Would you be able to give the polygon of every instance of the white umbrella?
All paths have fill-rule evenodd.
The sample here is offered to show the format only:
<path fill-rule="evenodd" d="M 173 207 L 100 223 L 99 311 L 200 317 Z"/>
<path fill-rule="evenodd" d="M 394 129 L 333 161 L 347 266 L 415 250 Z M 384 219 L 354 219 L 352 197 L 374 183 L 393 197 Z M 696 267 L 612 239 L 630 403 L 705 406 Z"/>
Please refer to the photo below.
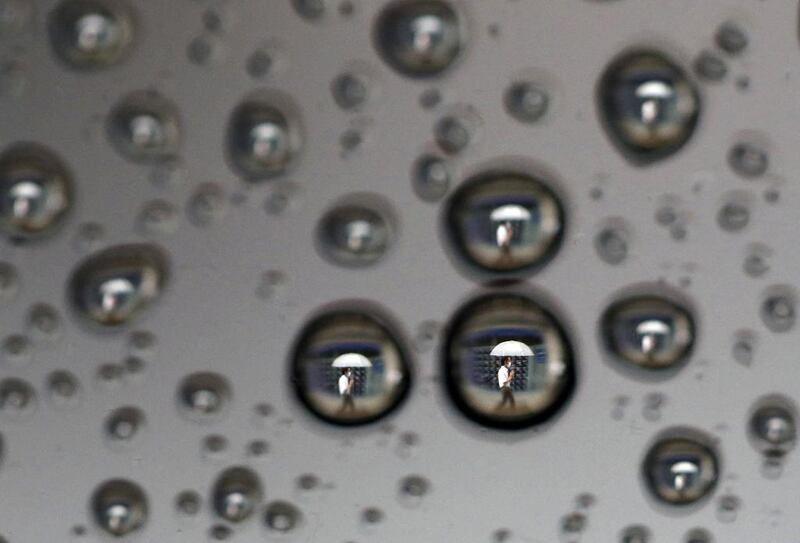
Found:
<path fill-rule="evenodd" d="M 372 367 L 372 364 L 366 356 L 358 353 L 346 353 L 336 357 L 330 366 L 340 368 L 357 367 Z"/>
<path fill-rule="evenodd" d="M 520 357 L 527 357 L 535 355 L 529 346 L 521 342 L 513 340 L 509 340 L 500 343 L 493 348 L 490 353 L 490 356 L 505 357 L 505 356 Z"/>
<path fill-rule="evenodd" d="M 523 221 L 531 218 L 531 212 L 522 206 L 514 204 L 507 204 L 499 207 L 493 210 L 490 215 L 490 220 L 501 222 L 519 220 Z"/>

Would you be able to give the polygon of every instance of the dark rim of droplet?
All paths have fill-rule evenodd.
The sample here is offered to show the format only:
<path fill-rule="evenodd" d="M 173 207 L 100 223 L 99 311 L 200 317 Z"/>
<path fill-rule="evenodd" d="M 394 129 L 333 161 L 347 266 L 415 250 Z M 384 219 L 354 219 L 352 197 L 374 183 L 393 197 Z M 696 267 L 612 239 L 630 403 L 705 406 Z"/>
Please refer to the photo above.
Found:
<path fill-rule="evenodd" d="M 177 108 L 175 104 L 154 90 L 133 91 L 123 97 L 111 110 L 107 117 L 106 129 L 109 140 L 117 151 L 125 158 L 134 162 L 144 163 L 167 162 L 175 159 L 180 150 L 181 140 L 181 119 Z M 131 140 L 131 123 L 138 117 L 149 117 L 158 123 L 158 128 L 162 133 L 163 142 L 154 148 L 144 149 Z"/>
<path fill-rule="evenodd" d="M 165 250 L 156 245 L 149 243 L 133 243 L 117 245 L 96 252 L 81 261 L 74 270 L 69 280 L 68 292 L 70 305 L 81 317 L 86 322 L 98 329 L 107 329 L 121 328 L 135 320 L 163 295 L 170 278 L 170 260 Z M 157 275 L 157 291 L 154 298 L 145 301 L 130 314 L 121 320 L 115 319 L 101 322 L 91 316 L 85 304 L 84 295 L 84 289 L 91 284 L 96 271 L 105 270 L 107 266 L 124 269 L 140 269 L 145 267 L 154 269 Z"/>
<path fill-rule="evenodd" d="M 21 141 L 5 147 L 0 155 L 0 192 L 4 192 L 7 184 L 11 184 L 24 179 L 29 175 L 42 178 L 49 189 L 57 193 L 62 201 L 51 203 L 56 206 L 52 211 L 51 222 L 41 227 L 21 229 L 5 222 L 0 215 L 0 230 L 5 230 L 12 239 L 25 240 L 37 238 L 44 238 L 57 233 L 72 209 L 75 196 L 73 176 L 66 164 L 53 150 L 36 142 Z"/>
<path fill-rule="evenodd" d="M 99 70 L 119 64 L 129 56 L 133 48 L 137 26 L 137 17 L 126 0 L 63 0 L 49 13 L 47 22 L 50 42 L 52 51 L 62 62 L 76 70 L 89 71 Z M 119 35 L 115 43 L 110 47 L 92 54 L 80 51 L 73 42 L 74 25 L 83 17 L 94 13 L 108 19 L 115 24 Z"/>
<path fill-rule="evenodd" d="M 138 530 L 145 524 L 148 514 L 148 501 L 146 495 L 140 486 L 133 482 L 125 479 L 113 479 L 105 482 L 96 488 L 91 498 L 90 505 L 96 522 L 101 529 L 116 536 L 124 535 Z M 105 526 L 105 514 L 107 509 L 116 505 L 123 505 L 129 509 L 131 517 L 126 526 L 121 526 L 118 530 Z"/>
<path fill-rule="evenodd" d="M 550 308 L 525 294 L 510 292 L 491 292 L 472 299 L 458 309 L 449 321 L 444 333 L 446 340 L 442 342 L 440 358 L 441 362 L 441 371 L 444 376 L 444 385 L 449 398 L 460 412 L 469 419 L 485 427 L 500 430 L 520 431 L 541 425 L 549 421 L 562 412 L 572 398 L 578 378 L 577 364 L 573 348 L 562 321 Z M 522 418 L 504 419 L 485 414 L 470 406 L 462 394 L 459 386 L 458 377 L 452 369 L 458 367 L 458 361 L 452 358 L 452 346 L 465 322 L 472 318 L 474 312 L 482 307 L 502 301 L 504 299 L 517 300 L 539 313 L 550 323 L 557 335 L 563 349 L 565 365 L 564 381 L 561 390 L 552 402 L 545 408 Z"/>
<path fill-rule="evenodd" d="M 319 313 L 304 325 L 292 348 L 289 363 L 290 386 L 294 389 L 296 397 L 312 415 L 325 422 L 336 426 L 351 427 L 373 424 L 395 412 L 402 406 L 414 384 L 414 369 L 407 343 L 392 319 L 377 305 L 362 301 L 341 301 L 335 306 Z M 331 417 L 317 410 L 306 393 L 306 374 L 300 362 L 304 351 L 304 345 L 320 331 L 324 329 L 338 318 L 355 318 L 369 322 L 384 333 L 397 351 L 403 374 L 403 378 L 392 402 L 384 409 L 371 415 L 356 418 Z"/>

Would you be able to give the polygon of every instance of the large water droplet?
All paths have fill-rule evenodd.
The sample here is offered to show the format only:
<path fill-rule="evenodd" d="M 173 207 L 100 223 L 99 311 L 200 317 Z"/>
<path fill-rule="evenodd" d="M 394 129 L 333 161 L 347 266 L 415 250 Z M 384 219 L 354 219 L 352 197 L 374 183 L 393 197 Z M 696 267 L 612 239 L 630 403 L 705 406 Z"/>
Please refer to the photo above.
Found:
<path fill-rule="evenodd" d="M 303 145 L 303 135 L 298 113 L 289 99 L 281 95 L 271 94 L 262 96 L 253 96 L 237 106 L 231 116 L 228 127 L 228 140 L 227 149 L 230 162 L 237 171 L 249 180 L 256 181 L 267 179 L 287 172 L 296 160 Z"/>
<path fill-rule="evenodd" d="M 344 204 L 331 210 L 321 219 L 317 229 L 320 251 L 329 259 L 337 264 L 347 266 L 363 266 L 373 264 L 383 257 L 393 240 L 394 230 L 391 219 L 383 212 L 373 206 L 354 204 Z"/>
<path fill-rule="evenodd" d="M 118 152 L 128 159 L 138 162 L 152 162 L 172 159 L 178 154 L 181 138 L 181 134 L 179 117 L 176 106 L 154 90 L 133 92 L 122 98 L 110 112 L 107 122 L 107 130 L 109 139 Z"/>
<path fill-rule="evenodd" d="M 498 273 L 529 271 L 541 266 L 557 251 L 563 235 L 565 224 L 564 212 L 557 196 L 539 180 L 526 175 L 514 173 L 489 173 L 475 177 L 464 184 L 450 199 L 446 213 L 448 232 L 456 250 L 466 261 L 482 270 Z"/>
<path fill-rule="evenodd" d="M 187 414 L 198 420 L 203 420 L 212 415 L 220 414 L 230 399 L 232 394 L 230 386 L 225 378 L 218 374 L 209 372 L 197 372 L 189 375 L 183 379 L 178 389 L 178 396 L 180 405 Z"/>
<path fill-rule="evenodd" d="M 411 382 L 411 375 L 405 352 L 394 334 L 378 316 L 353 309 L 342 309 L 329 312 L 318 317 L 305 327 L 295 347 L 293 373 L 297 393 L 301 401 L 317 416 L 329 422 L 345 425 L 365 424 L 386 415 L 400 404 L 408 392 Z"/>
<path fill-rule="evenodd" d="M 148 505 L 146 496 L 141 488 L 135 483 L 122 479 L 114 479 L 102 483 L 95 491 L 91 499 L 91 507 L 96 521 L 101 529 L 115 536 L 121 536 L 129 534 L 143 527 L 147 519 L 148 513 Z"/>
<path fill-rule="evenodd" d="M 250 516 L 261 501 L 263 493 L 260 481 L 256 473 L 246 467 L 231 467 L 221 473 L 214 484 L 213 493 L 213 503 L 215 512 L 222 518 L 230 522 L 241 522 Z"/>
<path fill-rule="evenodd" d="M 91 70 L 107 67 L 121 62 L 130 51 L 135 33 L 134 15 L 127 3 L 120 0 L 63 0 L 50 14 L 48 20 L 51 45 L 55 54 L 65 63 L 77 69 Z"/>
<path fill-rule="evenodd" d="M 602 318 L 602 336 L 609 351 L 620 360 L 649 370 L 676 368 L 686 360 L 694 343 L 695 327 L 690 313 L 684 308 L 671 301 L 661 297 L 645 295 L 626 298 L 616 302 L 607 309 Z"/>
<path fill-rule="evenodd" d="M 627 52 L 618 57 L 606 68 L 598 87 L 598 100 L 601 118 L 612 139 L 626 157 L 635 163 L 645 165 L 664 158 L 676 152 L 690 139 L 697 124 L 701 107 L 699 93 L 681 68 L 659 52 L 646 50 Z"/>
<path fill-rule="evenodd" d="M 487 426 L 498 428 L 519 429 L 543 422 L 559 411 L 570 397 L 575 385 L 576 371 L 570 346 L 560 324 L 554 316 L 529 298 L 514 294 L 497 294 L 484 296 L 470 302 L 455 315 L 447 341 L 444 370 L 448 392 L 459 409 L 472 419 Z"/>
<path fill-rule="evenodd" d="M 84 260 L 73 273 L 70 282 L 70 288 L 72 301 L 79 313 L 96 323 L 106 326 L 116 326 L 130 322 L 137 314 L 152 304 L 160 295 L 166 283 L 168 275 L 168 260 L 165 253 L 153 245 L 145 244 L 128 244 L 115 246 L 93 254 Z"/>
<path fill-rule="evenodd" d="M 674 430 L 667 433 L 675 435 L 661 437 L 650 447 L 643 464 L 644 476 L 649 489 L 658 500 L 670 505 L 688 505 L 708 496 L 716 486 L 719 475 L 719 462 L 716 454 L 709 444 L 709 440 L 693 431 Z"/>
<path fill-rule="evenodd" d="M 448 3 L 440 0 L 402 0 L 389 5 L 379 16 L 374 31 L 374 36 L 376 47 L 383 58 L 392 68 L 405 75 L 413 77 L 428 77 L 437 75 L 445 71 L 454 62 L 462 48 L 463 30 L 458 14 Z"/>
<path fill-rule="evenodd" d="M 71 175 L 60 158 L 50 150 L 40 145 L 32 143 L 17 143 L 6 148 L 0 155 L 0 228 L 10 236 L 16 238 L 30 238 L 54 232 L 72 205 L 73 192 Z"/>

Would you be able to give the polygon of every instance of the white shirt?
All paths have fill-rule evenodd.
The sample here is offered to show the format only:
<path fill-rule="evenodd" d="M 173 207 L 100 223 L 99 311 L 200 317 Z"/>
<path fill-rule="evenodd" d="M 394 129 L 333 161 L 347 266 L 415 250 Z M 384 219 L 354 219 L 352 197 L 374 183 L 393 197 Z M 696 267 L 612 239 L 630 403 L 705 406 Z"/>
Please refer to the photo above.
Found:
<path fill-rule="evenodd" d="M 511 241 L 511 230 L 506 224 L 502 224 L 497 227 L 496 232 L 496 239 L 498 247 L 502 248 L 510 246 Z"/>
<path fill-rule="evenodd" d="M 498 385 L 500 389 L 508 385 L 510 380 L 509 375 L 509 370 L 506 366 L 501 366 L 497 374 Z"/>
<path fill-rule="evenodd" d="M 338 387 L 340 395 L 344 395 L 348 391 L 349 385 L 349 379 L 347 375 L 344 374 L 339 377 L 338 383 Z"/>

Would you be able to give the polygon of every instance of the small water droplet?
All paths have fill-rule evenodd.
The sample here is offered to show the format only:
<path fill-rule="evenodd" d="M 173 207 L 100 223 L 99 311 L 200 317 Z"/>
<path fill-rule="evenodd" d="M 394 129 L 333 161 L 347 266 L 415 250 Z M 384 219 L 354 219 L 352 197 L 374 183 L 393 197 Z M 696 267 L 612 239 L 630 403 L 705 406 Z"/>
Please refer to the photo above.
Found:
<path fill-rule="evenodd" d="M 434 138 L 437 144 L 445 153 L 452 154 L 456 154 L 462 152 L 474 139 L 476 127 L 473 120 L 464 115 L 454 114 L 444 116 L 434 125 Z"/>
<path fill-rule="evenodd" d="M 575 534 L 583 532 L 587 528 L 588 522 L 587 516 L 579 512 L 573 512 L 564 516 L 561 520 L 561 529 L 564 534 Z"/>
<path fill-rule="evenodd" d="M 420 95 L 419 100 L 420 106 L 424 109 L 432 109 L 438 105 L 442 100 L 442 94 L 438 89 L 434 88 L 425 89 Z"/>
<path fill-rule="evenodd" d="M 520 81 L 511 84 L 506 91 L 504 101 L 506 110 L 509 114 L 520 122 L 529 123 L 533 123 L 539 121 L 548 111 L 550 100 L 548 93 L 541 87 L 534 82 L 526 81 Z"/>
<path fill-rule="evenodd" d="M 29 413 L 34 409 L 36 401 L 36 394 L 34 389 L 27 381 L 17 378 L 7 378 L 0 381 L 0 413 L 12 415 L 20 415 Z"/>
<path fill-rule="evenodd" d="M 175 499 L 175 506 L 177 511 L 183 515 L 189 516 L 193 516 L 199 513 L 202 502 L 201 496 L 196 492 L 192 490 L 185 490 L 178 494 Z"/>
<path fill-rule="evenodd" d="M 410 0 L 390 4 L 380 13 L 373 33 L 376 47 L 385 62 L 401 74 L 412 77 L 429 77 L 439 75 L 454 63 L 463 46 L 462 29 L 458 14 L 448 3 L 440 0 Z"/>
<path fill-rule="evenodd" d="M 80 385 L 77 378 L 70 372 L 63 370 L 56 370 L 48 375 L 46 383 L 47 388 L 51 401 L 55 404 L 60 406 L 75 403 L 79 397 L 80 391 Z"/>
<path fill-rule="evenodd" d="M 724 79 L 728 72 L 728 67 L 724 60 L 714 52 L 708 50 L 704 50 L 695 58 L 694 67 L 696 73 L 705 80 L 713 82 L 718 82 Z"/>
<path fill-rule="evenodd" d="M 620 543 L 650 543 L 652 535 L 650 531 L 647 527 L 640 525 L 633 525 L 624 529 L 620 537 Z"/>
<path fill-rule="evenodd" d="M 686 505 L 696 502 L 709 495 L 715 487 L 719 476 L 719 463 L 716 454 L 709 444 L 709 440 L 697 432 L 680 429 L 673 429 L 668 431 L 652 445 L 646 456 L 643 469 L 648 488 L 658 500 L 670 505 Z"/>
<path fill-rule="evenodd" d="M 116 443 L 129 442 L 141 434 L 146 420 L 144 413 L 139 408 L 131 406 L 124 406 L 116 409 L 109 414 L 105 420 L 104 427 L 107 436 Z"/>
<path fill-rule="evenodd" d="M 746 204 L 739 202 L 728 202 L 721 207 L 717 216 L 717 224 L 724 230 L 730 232 L 737 232 L 742 230 L 748 225 L 750 218 L 750 213 Z"/>
<path fill-rule="evenodd" d="M 701 528 L 696 528 L 687 533 L 684 540 L 684 543 L 713 543 L 713 538 L 710 533 L 706 530 Z"/>
<path fill-rule="evenodd" d="M 369 524 L 377 524 L 383 521 L 385 516 L 384 512 L 380 509 L 375 507 L 369 507 L 364 509 L 362 513 L 362 519 L 364 523 Z"/>
<path fill-rule="evenodd" d="M 757 407 L 750 417 L 749 428 L 749 434 L 752 443 L 758 451 L 770 458 L 779 459 L 794 448 L 796 441 L 796 411 L 792 403 L 789 399 L 779 396 L 770 396 L 757 401 Z"/>
<path fill-rule="evenodd" d="M 739 510 L 741 506 L 741 500 L 736 496 L 728 494 L 720 497 L 717 510 L 717 517 L 721 522 L 728 523 L 735 521 Z"/>
<path fill-rule="evenodd" d="M 610 221 L 608 225 L 601 229 L 595 237 L 594 243 L 595 249 L 599 257 L 605 262 L 611 265 L 618 265 L 623 263 L 627 258 L 629 247 L 629 234 L 626 225 L 620 220 Z"/>
<path fill-rule="evenodd" d="M 259 457 L 263 456 L 267 454 L 269 450 L 269 446 L 267 442 L 261 439 L 257 439 L 249 442 L 246 447 L 246 451 L 249 456 L 255 457 Z"/>
<path fill-rule="evenodd" d="M 747 249 L 747 253 L 743 262 L 743 271 L 749 276 L 755 278 L 761 277 L 769 271 L 770 267 L 769 260 L 772 255 L 772 250 L 764 244 L 752 244 Z"/>
<path fill-rule="evenodd" d="M 219 185 L 212 183 L 206 183 L 199 186 L 190 198 L 187 206 L 189 218 L 193 225 L 200 227 L 205 227 L 217 222 L 224 218 L 227 213 L 228 207 L 224 191 Z"/>
<path fill-rule="evenodd" d="M 209 531 L 209 534 L 212 539 L 220 541 L 226 540 L 233 536 L 233 530 L 227 526 L 218 524 L 211 527 Z"/>
<path fill-rule="evenodd" d="M 218 434 L 212 434 L 203 438 L 201 446 L 204 453 L 209 456 L 218 456 L 228 449 L 229 444 L 227 438 Z"/>
<path fill-rule="evenodd" d="M 94 492 L 91 499 L 91 507 L 94 514 L 95 520 L 101 529 L 115 536 L 124 536 L 140 529 L 145 525 L 148 515 L 148 505 L 145 493 L 136 483 L 122 479 L 114 479 L 102 483 Z"/>
<path fill-rule="evenodd" d="M 178 395 L 181 405 L 186 413 L 191 415 L 197 420 L 203 420 L 211 415 L 220 414 L 230 399 L 232 394 L 230 386 L 225 378 L 218 374 L 209 372 L 197 372 L 189 375 L 183 379 L 178 389 Z"/>
<path fill-rule="evenodd" d="M 187 58 L 194 64 L 201 66 L 205 66 L 211 63 L 220 61 L 223 55 L 223 43 L 218 36 L 210 35 L 200 35 L 193 38 L 189 43 L 186 50 Z"/>
<path fill-rule="evenodd" d="M 451 180 L 451 174 L 449 166 L 445 160 L 433 155 L 424 155 L 417 159 L 414 163 L 411 174 L 412 186 L 417 196 L 427 202 L 435 202 L 444 197 L 449 188 Z"/>
<path fill-rule="evenodd" d="M 748 38 L 744 29 L 735 22 L 728 21 L 719 26 L 715 34 L 715 41 L 718 47 L 724 51 L 732 55 L 737 55 L 744 51 L 748 44 Z"/>
<path fill-rule="evenodd" d="M 177 229 L 178 223 L 178 211 L 172 203 L 162 199 L 156 199 L 147 202 L 143 205 L 138 218 L 138 223 L 141 230 L 147 234 L 167 234 L 172 233 Z"/>
<path fill-rule="evenodd" d="M 31 343 L 29 337 L 23 334 L 12 334 L 3 339 L 2 346 L 3 357 L 7 360 L 19 364 L 27 363 L 30 359 L 31 355 Z"/>
<path fill-rule="evenodd" d="M 370 83 L 366 75 L 356 72 L 345 72 L 338 75 L 331 83 L 331 92 L 335 101 L 340 108 L 347 110 L 357 109 L 365 104 L 369 97 L 369 91 Z"/>
<path fill-rule="evenodd" d="M 399 498 L 401 503 L 407 506 L 414 507 L 418 506 L 423 498 L 431 491 L 431 483 L 424 477 L 420 475 L 409 475 L 400 480 L 399 486 Z"/>
<path fill-rule="evenodd" d="M 233 467 L 227 469 L 220 474 L 214 484 L 213 493 L 213 499 L 214 509 L 217 515 L 230 522 L 241 522 L 251 515 L 262 499 L 263 493 L 260 481 L 257 474 L 248 468 L 242 467 Z"/>
<path fill-rule="evenodd" d="M 0 62 L 0 96 L 5 97 L 18 98 L 24 94 L 29 85 L 29 77 L 27 68 L 25 64 L 18 60 L 14 59 Z"/>
<path fill-rule="evenodd" d="M 355 204 L 340 205 L 326 213 L 320 221 L 317 230 L 319 246 L 323 255 L 335 263 L 344 266 L 365 266 L 374 264 L 384 256 L 393 242 L 394 232 L 391 219 L 381 210 L 371 206 Z"/>
<path fill-rule="evenodd" d="M 753 332 L 742 330 L 735 334 L 732 354 L 735 361 L 745 366 L 749 366 L 752 364 L 756 347 L 756 337 Z"/>
<path fill-rule="evenodd" d="M 762 302 L 760 313 L 762 321 L 769 330 L 776 333 L 782 333 L 787 332 L 793 328 L 796 318 L 796 297 L 793 292 L 789 287 L 777 286 L 772 286 L 767 292 Z"/>
<path fill-rule="evenodd" d="M 267 527 L 271 530 L 284 533 L 289 532 L 296 528 L 301 521 L 302 515 L 299 509 L 292 504 L 284 501 L 274 501 L 267 505 L 264 519 Z"/>
<path fill-rule="evenodd" d="M 110 111 L 106 125 L 109 141 L 122 156 L 134 162 L 149 163 L 173 159 L 178 152 L 181 141 L 181 127 L 176 106 L 157 92 L 152 90 L 132 92 L 122 98 Z"/>
<path fill-rule="evenodd" d="M 763 176 L 767 171 L 769 164 L 769 156 L 767 150 L 758 144 L 750 142 L 741 142 L 734 145 L 730 150 L 728 154 L 728 162 L 733 171 L 745 178 L 753 178 Z"/>
<path fill-rule="evenodd" d="M 325 0 L 292 0 L 292 4 L 296 12 L 304 19 L 311 21 L 318 21 L 325 15 Z"/>

